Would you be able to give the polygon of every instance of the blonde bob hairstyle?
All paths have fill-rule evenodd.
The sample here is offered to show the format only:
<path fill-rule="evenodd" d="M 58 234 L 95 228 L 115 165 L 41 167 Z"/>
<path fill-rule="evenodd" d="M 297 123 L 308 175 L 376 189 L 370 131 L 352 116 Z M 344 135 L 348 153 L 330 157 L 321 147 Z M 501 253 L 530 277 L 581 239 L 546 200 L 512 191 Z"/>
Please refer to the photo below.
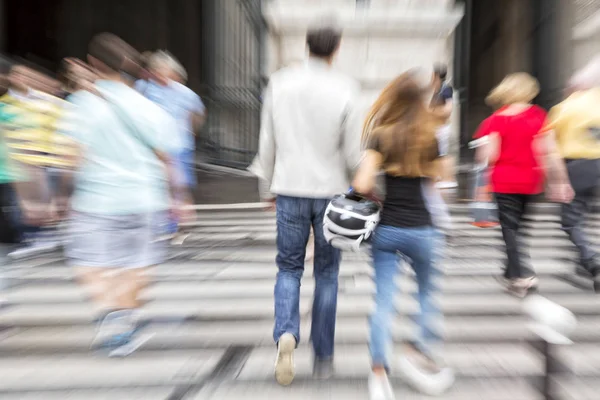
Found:
<path fill-rule="evenodd" d="M 486 98 L 486 104 L 497 108 L 508 105 L 519 103 L 529 103 L 538 95 L 540 90 L 538 81 L 528 73 L 521 72 L 511 74 L 505 77 L 500 84 L 493 89 Z"/>

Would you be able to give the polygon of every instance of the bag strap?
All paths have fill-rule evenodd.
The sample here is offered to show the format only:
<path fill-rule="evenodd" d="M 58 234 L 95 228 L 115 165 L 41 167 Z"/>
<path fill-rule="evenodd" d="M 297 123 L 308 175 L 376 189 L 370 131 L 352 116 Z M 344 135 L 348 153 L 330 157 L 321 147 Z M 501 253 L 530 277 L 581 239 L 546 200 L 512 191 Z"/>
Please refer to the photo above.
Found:
<path fill-rule="evenodd" d="M 130 119 L 119 105 L 109 99 L 97 89 L 96 94 L 107 102 L 111 107 L 115 113 L 126 125 L 130 127 L 133 132 L 136 139 L 150 150 L 164 166 L 167 177 L 168 186 L 172 197 L 175 198 L 177 190 L 174 185 L 175 179 L 175 171 L 171 162 L 165 162 L 158 151 L 151 145 L 147 142 L 139 132 L 139 130 L 132 120 Z"/>
<path fill-rule="evenodd" d="M 138 128 L 120 106 L 116 102 L 112 101 L 99 90 L 97 88 L 96 94 L 106 102 L 123 123 L 131 129 L 129 130 L 134 132 L 134 136 L 136 140 L 141 143 L 153 152 L 155 152 L 154 147 L 149 144 L 139 132 Z"/>

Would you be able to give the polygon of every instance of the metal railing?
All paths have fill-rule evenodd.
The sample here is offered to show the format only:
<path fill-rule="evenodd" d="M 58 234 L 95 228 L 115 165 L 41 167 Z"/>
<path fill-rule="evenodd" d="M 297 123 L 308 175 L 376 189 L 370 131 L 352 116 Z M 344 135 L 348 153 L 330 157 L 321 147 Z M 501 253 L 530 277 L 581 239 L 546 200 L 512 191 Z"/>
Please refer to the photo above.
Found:
<path fill-rule="evenodd" d="M 199 153 L 207 162 L 239 168 L 244 168 L 250 163 L 258 148 L 262 84 L 262 49 L 265 26 L 261 10 L 261 0 L 231 0 L 225 1 L 212 0 L 204 2 L 205 17 L 203 21 L 206 38 L 210 38 L 205 45 L 203 66 L 205 70 L 206 82 L 205 98 L 208 111 L 208 121 L 198 140 Z"/>

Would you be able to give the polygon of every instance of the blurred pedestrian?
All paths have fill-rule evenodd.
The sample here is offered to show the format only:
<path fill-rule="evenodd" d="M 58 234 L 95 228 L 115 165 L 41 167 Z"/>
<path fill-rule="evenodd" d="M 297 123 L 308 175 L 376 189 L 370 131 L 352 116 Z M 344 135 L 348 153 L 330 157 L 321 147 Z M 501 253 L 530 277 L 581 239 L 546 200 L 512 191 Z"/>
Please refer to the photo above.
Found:
<path fill-rule="evenodd" d="M 393 323 L 396 317 L 395 300 L 397 289 L 396 283 L 401 259 L 409 260 L 416 275 L 421 313 L 418 319 L 420 333 L 418 342 L 404 344 L 400 367 L 401 372 L 410 384 L 428 394 L 440 394 L 449 388 L 455 379 L 452 371 L 433 355 L 431 345 L 436 336 L 434 325 L 441 317 L 433 302 L 433 288 L 434 262 L 437 242 L 432 219 L 423 190 L 423 185 L 428 184 L 438 176 L 440 150 L 436 133 L 443 119 L 433 114 L 426 106 L 424 100 L 426 89 L 417 79 L 415 73 L 409 72 L 398 77 L 387 86 L 374 104 L 367 118 L 364 135 L 367 151 L 353 183 L 354 190 L 363 194 L 369 194 L 375 189 L 377 176 L 381 171 L 385 171 L 385 194 L 380 223 L 375 232 L 372 241 L 372 252 L 376 286 L 375 309 L 370 320 L 370 350 L 372 362 L 372 372 L 369 378 L 370 400 L 391 400 L 395 398 L 387 374 L 391 364 L 387 354 L 392 342 Z"/>
<path fill-rule="evenodd" d="M 452 137 L 452 131 L 450 121 L 454 106 L 453 103 L 453 96 L 454 92 L 452 87 L 447 80 L 448 73 L 446 64 L 439 63 L 434 65 L 431 83 L 433 94 L 430 104 L 431 109 L 434 114 L 444 122 L 438 130 L 437 135 L 441 156 L 440 181 L 435 185 L 441 189 L 453 189 L 457 187 L 455 172 L 455 165 L 454 160 L 450 152 Z"/>
<path fill-rule="evenodd" d="M 310 28 L 307 35 L 308 61 L 302 65 L 285 68 L 272 75 L 264 96 L 258 156 L 250 168 L 261 180 L 261 198 L 276 205 L 277 221 L 277 261 L 278 271 L 275 289 L 275 323 L 273 336 L 278 348 L 275 370 L 276 380 L 283 385 L 289 385 L 294 377 L 293 352 L 300 340 L 300 284 L 304 269 L 307 244 L 312 226 L 314 235 L 314 276 L 316 284 L 312 312 L 311 340 L 314 354 L 313 374 L 317 378 L 327 378 L 333 374 L 334 345 L 340 252 L 326 242 L 322 229 L 324 213 L 329 201 L 335 195 L 348 190 L 350 171 L 356 167 L 360 158 L 360 132 L 351 129 L 351 115 L 359 89 L 355 82 L 332 69 L 331 65 L 338 50 L 342 32 L 331 24 Z"/>
<path fill-rule="evenodd" d="M 549 150 L 549 146 L 553 146 L 553 139 L 540 134 L 546 120 L 546 111 L 530 103 L 539 93 L 539 83 L 527 73 L 516 73 L 507 76 L 488 96 L 487 101 L 502 107 L 491 116 L 482 134 L 487 133 L 489 142 L 482 150 L 483 157 L 488 160 L 491 170 L 490 182 L 498 205 L 499 219 L 506 247 L 507 264 L 501 281 L 512 294 L 522 297 L 537 288 L 538 280 L 530 263 L 529 256 L 520 242 L 520 231 L 523 217 L 534 196 L 542 192 L 545 174 L 544 167 L 548 167 L 548 181 L 551 192 L 568 197 L 570 188 L 563 163 L 554 151 Z"/>
<path fill-rule="evenodd" d="M 166 245 L 157 238 L 159 227 L 165 224 L 172 204 L 170 187 L 171 163 L 168 156 L 173 150 L 171 137 L 176 122 L 161 109 L 129 86 L 129 76 L 133 73 L 139 54 L 125 42 L 111 34 L 103 33 L 94 37 L 89 45 L 88 60 L 99 76 L 93 91 L 77 91 L 68 100 L 76 107 L 65 122 L 74 138 L 78 141 L 81 153 L 71 201 L 72 214 L 69 224 L 70 238 L 66 247 L 66 256 L 81 280 L 90 290 L 100 313 L 98 330 L 92 346 L 108 348 L 110 356 L 125 356 L 136 350 L 149 337 L 138 334 L 138 316 L 141 305 L 140 293 L 148 284 L 148 268 L 162 263 L 166 255 Z"/>
<path fill-rule="evenodd" d="M 593 285 L 596 293 L 600 293 L 600 259 L 584 229 L 587 213 L 591 211 L 592 204 L 597 198 L 597 191 L 600 180 L 600 115 L 598 111 L 600 106 L 600 58 L 596 57 L 573 77 L 570 83 L 570 96 L 550 111 L 545 131 L 548 135 L 556 138 L 557 151 L 566 162 L 567 171 L 575 194 L 572 201 L 562 205 L 561 214 L 562 227 L 579 252 L 579 260 L 578 273 L 593 278 Z"/>
<path fill-rule="evenodd" d="M 177 129 L 172 140 L 178 144 L 174 153 L 170 155 L 174 162 L 178 178 L 178 200 L 184 205 L 191 205 L 193 201 L 192 190 L 196 187 L 195 168 L 195 135 L 203 126 L 206 116 L 206 109 L 199 96 L 193 91 L 182 83 L 187 80 L 187 74 L 184 67 L 170 54 L 162 50 L 151 55 L 147 59 L 147 68 L 150 73 L 149 79 L 137 81 L 135 87 L 144 96 L 160 106 L 177 120 Z"/>
<path fill-rule="evenodd" d="M 0 118 L 9 155 L 18 166 L 23 178 L 15 186 L 18 195 L 16 201 L 22 217 L 20 226 L 22 241 L 22 247 L 11 252 L 11 257 L 16 258 L 24 257 L 41 252 L 55 249 L 59 244 L 53 237 L 45 241 L 40 228 L 55 220 L 53 181 L 49 173 L 50 169 L 72 169 L 76 149 L 73 142 L 59 132 L 58 125 L 65 111 L 66 103 L 51 94 L 57 87 L 57 82 L 24 62 L 17 62 L 10 68 L 9 79 L 10 87 L 6 95 L 0 99 Z"/>
<path fill-rule="evenodd" d="M 446 242 L 452 240 L 452 223 L 447 202 L 451 197 L 449 192 L 457 187 L 454 161 L 450 153 L 451 143 L 451 128 L 450 119 L 453 109 L 453 88 L 447 81 L 447 66 L 443 64 L 435 64 L 431 80 L 433 94 L 430 104 L 432 112 L 442 123 L 436 134 L 441 158 L 439 162 L 439 177 L 432 181 L 425 182 L 423 189 L 428 208 L 432 214 L 434 226 L 442 233 L 438 235 L 440 242 L 440 247 L 444 246 Z"/>
<path fill-rule="evenodd" d="M 83 61 L 73 57 L 69 57 L 62 60 L 59 73 L 62 85 L 61 98 L 65 99 L 72 94 L 80 90 L 93 91 L 94 89 L 94 83 L 97 79 L 97 74 L 91 67 Z"/>
<path fill-rule="evenodd" d="M 0 111 L 2 129 L 0 132 L 0 303 L 4 302 L 4 295 L 2 292 L 5 288 L 5 278 L 6 268 L 10 262 L 8 255 L 21 240 L 21 222 L 18 207 L 18 199 L 15 190 L 15 184 L 23 178 L 19 173 L 15 164 L 10 158 L 4 135 L 4 123 L 12 117 L 7 114 Z M 6 85 L 6 90 L 8 90 L 8 75 L 10 68 L 9 60 L 3 60 L 0 64 L 0 72 L 2 82 Z"/>

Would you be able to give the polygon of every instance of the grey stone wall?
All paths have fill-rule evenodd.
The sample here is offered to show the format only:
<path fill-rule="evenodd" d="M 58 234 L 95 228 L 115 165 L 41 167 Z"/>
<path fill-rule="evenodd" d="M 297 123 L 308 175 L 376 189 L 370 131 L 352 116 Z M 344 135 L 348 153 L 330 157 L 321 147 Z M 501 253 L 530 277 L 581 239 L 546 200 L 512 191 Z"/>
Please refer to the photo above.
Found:
<path fill-rule="evenodd" d="M 575 23 L 580 23 L 584 21 L 594 14 L 595 12 L 600 11 L 600 1 L 596 0 L 567 0 L 573 2 L 574 6 L 574 17 Z"/>

